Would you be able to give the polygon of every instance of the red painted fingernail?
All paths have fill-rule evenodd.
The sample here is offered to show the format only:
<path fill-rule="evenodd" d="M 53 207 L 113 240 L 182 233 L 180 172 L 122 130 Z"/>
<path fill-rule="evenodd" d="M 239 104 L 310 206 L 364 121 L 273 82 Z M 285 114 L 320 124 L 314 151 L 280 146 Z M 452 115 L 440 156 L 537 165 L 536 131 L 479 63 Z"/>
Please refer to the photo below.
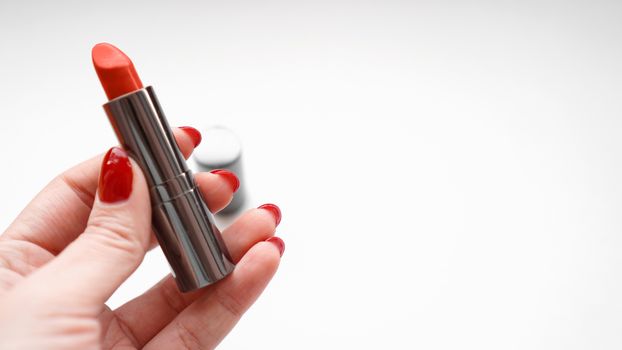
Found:
<path fill-rule="evenodd" d="M 180 129 L 190 136 L 194 144 L 195 149 L 200 143 L 201 143 L 202 139 L 201 133 L 195 128 L 188 126 L 181 126 Z"/>
<path fill-rule="evenodd" d="M 99 180 L 98 193 L 101 201 L 111 203 L 126 200 L 130 196 L 132 189 L 133 175 L 131 163 L 125 150 L 118 147 L 112 147 L 106 154 L 103 160 Z"/>
<path fill-rule="evenodd" d="M 270 211 L 273 215 L 275 219 L 276 225 L 278 226 L 281 221 L 281 212 L 280 208 L 277 205 L 269 203 L 268 204 L 264 204 L 258 207 L 258 209 L 264 209 Z"/>
<path fill-rule="evenodd" d="M 275 245 L 279 250 L 280 256 L 284 256 L 283 255 L 285 249 L 285 245 L 284 242 L 281 238 L 274 236 L 267 239 L 266 242 L 269 242 Z"/>
<path fill-rule="evenodd" d="M 236 192 L 240 186 L 240 182 L 236 174 L 228 170 L 222 169 L 216 169 L 209 172 L 215 174 L 222 176 L 229 182 L 233 189 L 233 192 Z"/>

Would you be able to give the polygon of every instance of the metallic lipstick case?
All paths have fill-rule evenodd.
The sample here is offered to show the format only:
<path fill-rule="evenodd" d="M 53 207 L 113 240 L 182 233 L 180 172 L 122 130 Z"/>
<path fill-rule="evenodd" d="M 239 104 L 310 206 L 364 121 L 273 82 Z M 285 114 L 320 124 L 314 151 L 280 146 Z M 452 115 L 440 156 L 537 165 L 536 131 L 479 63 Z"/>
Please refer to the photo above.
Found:
<path fill-rule="evenodd" d="M 223 278 L 233 270 L 234 265 L 220 234 L 184 158 L 177 145 L 171 130 L 152 87 L 149 87 L 118 97 L 103 105 L 120 143 L 143 170 L 150 189 L 153 228 L 160 245 L 171 267 L 179 289 L 183 292 L 191 291 L 211 284 Z"/>

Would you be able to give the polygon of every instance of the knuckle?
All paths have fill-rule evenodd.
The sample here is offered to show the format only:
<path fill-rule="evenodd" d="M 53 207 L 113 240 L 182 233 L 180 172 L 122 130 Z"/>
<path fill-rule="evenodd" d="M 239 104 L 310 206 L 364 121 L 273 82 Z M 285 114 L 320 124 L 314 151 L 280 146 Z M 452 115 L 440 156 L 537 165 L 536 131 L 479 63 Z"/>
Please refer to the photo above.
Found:
<path fill-rule="evenodd" d="M 177 333 L 177 335 L 180 341 L 181 349 L 186 350 L 198 350 L 203 349 L 199 336 L 194 328 L 190 325 L 186 325 L 183 321 L 179 320 L 180 321 L 175 322 L 175 326 Z"/>
<path fill-rule="evenodd" d="M 218 290 L 215 296 L 216 301 L 222 308 L 224 310 L 234 319 L 239 319 L 244 314 L 246 307 L 242 300 L 236 297 L 231 294 L 225 293 Z"/>
<path fill-rule="evenodd" d="M 146 251 L 145 243 L 140 239 L 140 235 L 135 228 L 120 221 L 115 217 L 107 215 L 99 215 L 90 219 L 85 234 L 98 243 L 110 248 L 133 255 L 142 254 Z"/>
<path fill-rule="evenodd" d="M 4 256 L 4 254 L 0 254 L 0 269 L 14 270 L 13 269 L 12 263 L 11 261 L 8 257 Z"/>
<path fill-rule="evenodd" d="M 160 296 L 166 305 L 176 314 L 181 313 L 186 306 L 182 298 L 180 298 L 178 290 L 176 285 L 172 279 L 166 279 L 160 286 L 159 290 Z"/>

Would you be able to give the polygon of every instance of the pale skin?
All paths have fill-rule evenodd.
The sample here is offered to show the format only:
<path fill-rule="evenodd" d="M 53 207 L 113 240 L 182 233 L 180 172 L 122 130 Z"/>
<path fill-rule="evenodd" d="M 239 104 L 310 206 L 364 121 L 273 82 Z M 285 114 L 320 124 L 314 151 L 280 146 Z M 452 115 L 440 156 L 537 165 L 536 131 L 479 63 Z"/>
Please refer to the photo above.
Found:
<path fill-rule="evenodd" d="M 269 210 L 250 209 L 223 231 L 223 238 L 237 267 L 232 274 L 215 285 L 190 293 L 180 293 L 170 275 L 141 295 L 115 310 L 108 308 L 104 303 L 139 265 L 147 251 L 157 245 L 151 230 L 151 213 L 147 186 L 143 174 L 132 160 L 133 182 L 131 195 L 127 200 L 115 203 L 105 203 L 99 200 L 97 193 L 98 178 L 102 159 L 101 155 L 76 166 L 56 178 L 28 205 L 0 238 L 0 349 L 212 349 L 221 341 L 258 297 L 276 272 L 280 261 L 279 248 L 266 240 L 274 235 L 277 222 Z M 225 207 L 232 198 L 233 190 L 229 183 L 218 174 L 198 173 L 196 179 L 211 211 L 215 212 Z M 194 148 L 191 138 L 180 129 L 174 129 L 177 142 L 184 156 L 188 157 Z"/>

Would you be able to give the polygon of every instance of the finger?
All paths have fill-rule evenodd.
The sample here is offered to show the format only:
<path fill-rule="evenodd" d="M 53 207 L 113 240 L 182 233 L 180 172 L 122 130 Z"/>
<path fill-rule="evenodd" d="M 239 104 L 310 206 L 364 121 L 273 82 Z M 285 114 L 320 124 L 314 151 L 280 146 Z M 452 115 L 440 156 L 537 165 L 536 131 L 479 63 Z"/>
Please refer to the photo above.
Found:
<path fill-rule="evenodd" d="M 141 346 L 148 341 L 180 313 L 187 306 L 210 291 L 210 287 L 191 293 L 181 293 L 177 287 L 173 278 L 169 275 L 142 295 L 128 302 L 115 311 L 115 315 L 129 328 Z M 228 228 L 223 231 L 222 236 L 234 262 L 238 262 L 252 246 L 273 236 L 277 223 L 280 219 L 280 211 L 276 205 L 263 205 L 259 208 L 249 210 Z M 146 320 L 143 314 L 143 310 L 150 310 L 150 317 Z M 274 216 L 278 213 L 278 218 Z"/>
<path fill-rule="evenodd" d="M 265 204 L 255 209 L 251 209 L 244 213 L 242 217 L 237 220 L 223 231 L 223 237 L 230 254 L 234 262 L 242 258 L 250 248 L 258 242 L 265 240 L 274 235 L 276 228 L 280 222 L 281 218 L 281 212 L 278 206 L 271 204 Z"/>
<path fill-rule="evenodd" d="M 195 148 L 201 143 L 202 139 L 200 132 L 196 129 L 192 127 L 186 126 L 181 127 L 173 129 L 173 133 L 177 144 L 184 157 L 187 159 L 189 158 Z"/>
<path fill-rule="evenodd" d="M 151 218 L 151 209 L 148 188 L 142 172 L 136 164 L 128 158 L 127 152 L 118 147 L 113 147 L 106 155 L 102 164 L 97 196 L 85 231 L 56 258 L 34 273 L 16 288 L 24 287 L 28 291 L 41 291 L 35 298 L 60 307 L 70 305 L 74 307 L 92 307 L 91 311 L 96 312 L 118 287 L 138 266 L 143 259 L 150 238 Z M 42 292 L 40 286 L 47 286 Z"/>
<path fill-rule="evenodd" d="M 195 174 L 195 179 L 203 197 L 206 201 L 210 211 L 215 213 L 221 210 L 231 202 L 233 195 L 238 189 L 240 185 L 240 182 L 238 178 L 232 171 L 217 169 L 207 173 L 203 172 Z"/>
<path fill-rule="evenodd" d="M 99 155 L 72 168 L 57 177 L 40 192 L 28 205 L 10 226 L 1 239 L 15 239 L 31 242 L 43 248 L 56 255 L 78 236 L 84 230 L 94 201 L 99 173 L 99 169 L 103 155 Z M 175 128 L 173 132 L 182 153 L 187 157 L 191 154 L 197 138 L 187 129 Z M 214 198 L 217 202 L 221 202 L 221 198 Z M 209 206 L 211 198 L 207 197 Z"/>
<path fill-rule="evenodd" d="M 211 292 L 201 297 L 185 309 L 168 325 L 147 344 L 143 349 L 169 349 L 184 348 L 211 349 L 215 347 L 233 327 L 245 312 L 259 296 L 275 273 L 278 267 L 280 259 L 280 252 L 276 245 L 266 242 L 261 242 L 252 247 L 238 264 L 230 276 L 213 286 Z"/>

